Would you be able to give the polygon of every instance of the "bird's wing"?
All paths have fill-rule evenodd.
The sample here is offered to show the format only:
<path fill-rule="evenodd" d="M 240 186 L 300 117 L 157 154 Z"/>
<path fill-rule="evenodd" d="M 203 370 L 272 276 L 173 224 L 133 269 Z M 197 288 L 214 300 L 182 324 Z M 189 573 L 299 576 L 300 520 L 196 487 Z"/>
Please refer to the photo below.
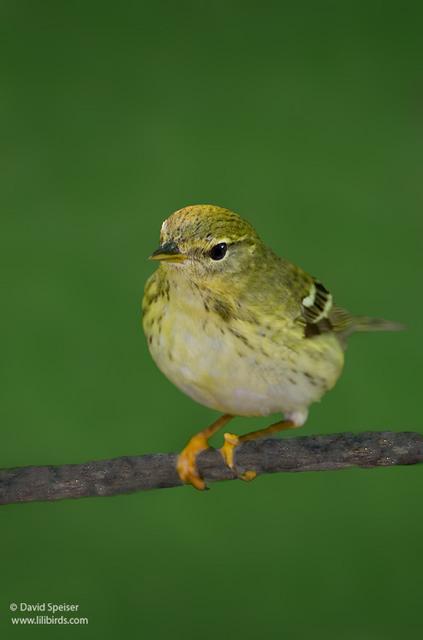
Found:
<path fill-rule="evenodd" d="M 300 301 L 301 319 L 305 324 L 304 331 L 306 337 L 312 337 L 320 334 L 338 330 L 336 321 L 337 317 L 337 308 L 334 307 L 332 294 L 328 290 L 320 281 L 314 278 L 310 278 L 308 285 Z"/>
<path fill-rule="evenodd" d="M 333 306 L 333 299 L 331 294 L 321 282 L 313 278 L 311 278 L 306 289 L 302 293 L 307 294 L 302 297 L 300 302 L 302 314 L 305 321 L 308 323 L 317 325 L 322 320 L 328 319 Z"/>
<path fill-rule="evenodd" d="M 332 295 L 320 281 L 304 272 L 299 272 L 301 276 L 296 278 L 304 285 L 299 287 L 300 293 L 299 306 L 301 310 L 296 320 L 304 326 L 304 334 L 307 339 L 325 333 L 332 332 L 337 334 L 343 345 L 350 334 L 359 331 L 400 331 L 405 328 L 402 324 L 379 318 L 369 318 L 365 316 L 355 316 L 348 311 L 334 304 Z"/>
<path fill-rule="evenodd" d="M 288 269 L 289 275 L 289 279 L 294 279 L 297 286 L 293 287 L 290 294 L 296 297 L 294 305 L 297 310 L 295 320 L 304 326 L 304 332 L 306 337 L 310 337 L 331 331 L 338 332 L 342 332 L 351 324 L 352 318 L 348 312 L 335 306 L 332 295 L 322 282 L 308 274 L 294 265 L 289 265 Z"/>
<path fill-rule="evenodd" d="M 393 331 L 404 330 L 404 325 L 378 318 L 373 318 L 352 315 L 349 311 L 335 305 L 331 294 L 328 290 L 320 281 L 293 265 L 285 262 L 285 275 L 289 281 L 295 282 L 295 286 L 290 288 L 290 294 L 296 299 L 291 301 L 294 312 L 294 321 L 304 327 L 304 334 L 307 339 L 324 333 L 335 332 L 343 344 L 350 334 L 357 331 Z"/>

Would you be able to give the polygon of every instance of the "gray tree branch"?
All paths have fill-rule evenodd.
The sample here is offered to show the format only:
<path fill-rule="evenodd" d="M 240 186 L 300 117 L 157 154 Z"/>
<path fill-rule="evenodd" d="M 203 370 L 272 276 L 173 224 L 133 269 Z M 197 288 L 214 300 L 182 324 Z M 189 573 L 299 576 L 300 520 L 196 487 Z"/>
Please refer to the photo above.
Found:
<path fill-rule="evenodd" d="M 95 496 L 109 496 L 143 490 L 176 487 L 182 485 L 175 468 L 177 453 L 159 453 L 136 456 L 127 456 L 78 464 L 68 464 L 53 466 L 31 466 L 0 470 L 0 504 L 37 501 L 48 501 Z M 386 432 L 348 433 L 250 441 L 244 443 L 236 450 L 235 459 L 237 473 L 253 469 L 259 475 L 264 473 L 335 470 L 356 466 L 367 468 L 373 467 L 414 464 L 423 462 L 423 434 L 411 432 Z M 199 454 L 198 465 L 201 473 L 207 482 L 235 479 L 238 475 L 226 467 L 219 452 L 213 448 Z"/>

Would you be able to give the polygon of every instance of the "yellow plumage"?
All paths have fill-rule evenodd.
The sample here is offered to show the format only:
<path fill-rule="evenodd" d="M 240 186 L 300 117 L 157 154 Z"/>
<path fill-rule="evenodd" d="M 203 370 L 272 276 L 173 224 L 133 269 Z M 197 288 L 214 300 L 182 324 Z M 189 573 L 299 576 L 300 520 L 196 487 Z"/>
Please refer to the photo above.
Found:
<path fill-rule="evenodd" d="M 143 323 L 151 354 L 161 371 L 180 389 L 195 400 L 211 408 L 229 415 L 256 416 L 282 412 L 292 426 L 300 426 L 305 422 L 310 404 L 319 400 L 333 386 L 343 370 L 345 339 L 354 330 L 400 328 L 392 323 L 355 317 L 334 305 L 330 294 L 322 284 L 291 263 L 279 257 L 264 245 L 253 228 L 235 213 L 212 205 L 198 205 L 179 210 L 163 223 L 159 248 L 151 258 L 161 260 L 160 266 L 147 282 L 143 302 Z M 185 479 L 194 483 L 191 469 Z"/>

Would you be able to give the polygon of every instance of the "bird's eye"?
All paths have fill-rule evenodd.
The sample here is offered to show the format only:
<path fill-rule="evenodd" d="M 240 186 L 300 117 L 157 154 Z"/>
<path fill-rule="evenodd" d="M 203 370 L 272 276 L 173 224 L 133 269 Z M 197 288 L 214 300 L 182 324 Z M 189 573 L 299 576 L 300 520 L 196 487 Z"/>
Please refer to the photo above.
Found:
<path fill-rule="evenodd" d="M 224 258 L 227 252 L 227 243 L 223 242 L 212 247 L 212 248 L 209 253 L 210 257 L 214 260 L 220 260 Z"/>

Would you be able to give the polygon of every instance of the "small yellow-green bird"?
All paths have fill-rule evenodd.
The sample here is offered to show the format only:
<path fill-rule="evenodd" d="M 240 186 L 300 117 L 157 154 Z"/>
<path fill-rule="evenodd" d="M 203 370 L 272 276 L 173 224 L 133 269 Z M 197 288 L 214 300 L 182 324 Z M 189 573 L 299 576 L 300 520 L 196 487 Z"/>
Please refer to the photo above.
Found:
<path fill-rule="evenodd" d="M 323 284 L 287 260 L 278 256 L 263 243 L 252 226 L 233 211 L 213 205 L 193 205 L 177 211 L 161 224 L 160 247 L 149 257 L 161 264 L 146 283 L 143 302 L 143 325 L 152 357 L 163 373 L 180 389 L 196 401 L 223 414 L 214 424 L 194 435 L 179 456 L 177 468 L 182 481 L 202 490 L 206 487 L 196 465 L 197 454 L 208 446 L 208 439 L 234 416 L 265 416 L 281 412 L 285 418 L 264 429 L 241 436 L 226 433 L 221 451 L 227 464 L 234 468 L 234 449 L 241 442 L 304 424 L 308 415 L 308 408 L 334 386 L 342 371 L 346 339 L 355 331 L 402 329 L 401 325 L 383 320 L 352 315 L 334 304 L 331 294 Z M 244 474 L 244 479 L 252 479 L 256 474 L 252 471 Z"/>

